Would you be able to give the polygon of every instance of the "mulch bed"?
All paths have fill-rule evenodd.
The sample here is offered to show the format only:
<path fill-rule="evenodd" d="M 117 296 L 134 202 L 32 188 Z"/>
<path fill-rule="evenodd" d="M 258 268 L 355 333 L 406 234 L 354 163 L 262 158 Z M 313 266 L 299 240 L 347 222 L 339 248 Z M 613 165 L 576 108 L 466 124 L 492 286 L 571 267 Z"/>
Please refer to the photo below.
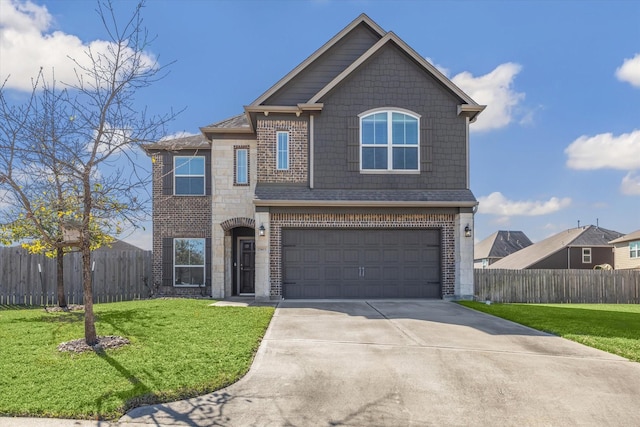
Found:
<path fill-rule="evenodd" d="M 65 312 L 76 311 L 80 311 L 84 310 L 84 305 L 69 304 L 66 308 L 62 308 L 58 306 L 55 306 L 45 307 L 45 311 L 48 312 Z"/>
<path fill-rule="evenodd" d="M 102 352 L 106 349 L 115 349 L 130 344 L 129 340 L 123 337 L 117 336 L 102 336 L 98 338 L 98 343 L 93 346 L 88 346 L 84 338 L 62 343 L 58 347 L 58 351 L 63 352 L 81 353 L 87 351 Z"/>

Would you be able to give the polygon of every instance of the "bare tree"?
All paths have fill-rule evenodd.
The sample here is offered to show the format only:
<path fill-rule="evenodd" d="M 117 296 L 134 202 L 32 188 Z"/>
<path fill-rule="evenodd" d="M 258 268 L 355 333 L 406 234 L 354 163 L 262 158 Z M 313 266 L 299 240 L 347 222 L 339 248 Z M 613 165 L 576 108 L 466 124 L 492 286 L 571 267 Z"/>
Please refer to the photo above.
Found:
<path fill-rule="evenodd" d="M 94 321 L 91 266 L 91 248 L 104 242 L 105 236 L 116 234 L 124 228 L 138 225 L 148 214 L 150 172 L 138 164 L 137 157 L 142 155 L 138 145 L 156 141 L 164 134 L 166 124 L 177 116 L 173 111 L 160 115 L 148 114 L 146 107 L 139 107 L 138 96 L 140 91 L 164 77 L 168 65 L 160 66 L 155 59 L 146 53 L 152 41 L 143 25 L 142 12 L 144 0 L 137 4 L 129 19 L 123 22 L 118 21 L 112 1 L 97 2 L 97 13 L 106 31 L 108 44 L 105 51 L 86 50 L 87 61 L 71 58 L 75 65 L 76 79 L 72 82 L 63 82 L 64 90 L 57 92 L 55 81 L 48 83 L 41 73 L 28 100 L 19 106 L 10 105 L 6 99 L 4 85 L 0 90 L 0 190 L 4 191 L 5 205 L 14 206 L 13 214 L 18 213 L 18 219 L 29 221 L 42 238 L 54 247 L 75 247 L 82 253 L 85 318 L 85 340 L 90 346 L 98 342 Z M 59 220 L 55 239 L 46 233 L 42 213 L 48 209 L 55 213 Z M 77 230 L 77 239 L 69 239 L 62 231 Z M 43 198 L 54 204 L 46 207 Z"/>

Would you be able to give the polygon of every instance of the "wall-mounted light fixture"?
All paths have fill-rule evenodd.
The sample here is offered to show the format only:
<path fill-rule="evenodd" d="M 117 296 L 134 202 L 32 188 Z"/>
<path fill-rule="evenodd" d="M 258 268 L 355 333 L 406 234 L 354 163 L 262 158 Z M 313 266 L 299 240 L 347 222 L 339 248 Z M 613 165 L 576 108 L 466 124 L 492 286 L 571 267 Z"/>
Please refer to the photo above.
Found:
<path fill-rule="evenodd" d="M 259 236 L 265 236 L 265 232 L 266 230 L 263 224 L 261 224 L 259 228 Z"/>
<path fill-rule="evenodd" d="M 465 227 L 464 232 L 465 230 L 465 237 L 470 237 L 472 236 L 471 231 L 472 231 L 468 223 Z"/>

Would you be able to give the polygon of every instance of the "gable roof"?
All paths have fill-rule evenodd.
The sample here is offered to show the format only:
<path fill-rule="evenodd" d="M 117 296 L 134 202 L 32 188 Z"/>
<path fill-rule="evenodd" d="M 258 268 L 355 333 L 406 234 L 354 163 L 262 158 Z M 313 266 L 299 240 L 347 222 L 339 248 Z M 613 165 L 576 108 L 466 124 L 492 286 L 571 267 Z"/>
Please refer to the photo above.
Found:
<path fill-rule="evenodd" d="M 236 116 L 218 123 L 200 128 L 203 134 L 209 137 L 216 133 L 252 133 L 255 124 L 251 117 L 257 113 L 279 112 L 300 114 L 304 111 L 320 111 L 324 107 L 320 100 L 354 72 L 371 57 L 389 44 L 393 44 L 429 74 L 460 101 L 458 108 L 458 115 L 467 116 L 472 123 L 478 115 L 486 107 L 478 104 L 448 78 L 408 45 L 394 33 L 385 31 L 369 17 L 363 13 L 296 67 L 287 74 L 250 104 L 245 106 L 244 120 Z M 329 82 L 323 86 L 309 99 L 292 105 L 273 105 L 267 101 L 290 84 L 294 84 L 294 79 L 310 68 L 320 57 L 360 27 L 365 27 L 379 39 Z M 219 125 L 228 122 L 229 126 Z"/>
<path fill-rule="evenodd" d="M 286 75 L 275 84 L 256 99 L 250 105 L 255 106 L 263 104 L 265 101 L 288 83 L 305 69 L 307 68 L 323 54 L 345 37 L 357 27 L 364 24 L 380 37 L 382 37 L 387 33 L 381 27 L 370 18 L 366 14 L 362 13 L 342 30 Z"/>
<path fill-rule="evenodd" d="M 621 233 L 620 233 L 591 225 L 582 227 L 566 230 L 516 252 L 490 265 L 489 268 L 500 269 L 525 269 L 561 250 L 568 247 L 587 247 L 610 246 L 609 241 L 622 235 Z"/>
<path fill-rule="evenodd" d="M 631 233 L 610 241 L 609 243 L 614 244 L 625 242 L 629 241 L 640 240 L 640 230 L 637 230 Z"/>
<path fill-rule="evenodd" d="M 533 244 L 523 231 L 519 231 L 501 230 L 494 233 L 482 241 L 475 245 L 474 252 L 474 259 L 501 259 Z"/>

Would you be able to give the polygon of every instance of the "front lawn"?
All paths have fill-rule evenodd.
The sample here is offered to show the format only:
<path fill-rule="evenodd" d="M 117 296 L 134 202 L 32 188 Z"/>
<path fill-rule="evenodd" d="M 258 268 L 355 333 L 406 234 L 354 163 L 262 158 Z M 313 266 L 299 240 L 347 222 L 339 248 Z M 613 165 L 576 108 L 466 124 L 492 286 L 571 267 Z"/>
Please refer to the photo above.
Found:
<path fill-rule="evenodd" d="M 164 299 L 94 305 L 98 336 L 117 335 L 129 339 L 131 344 L 118 349 L 108 349 L 103 353 L 88 352 L 80 354 L 62 353 L 56 349 L 60 343 L 82 338 L 84 333 L 83 312 L 47 313 L 40 309 L 0 310 L 0 415 L 114 419 L 119 417 L 132 407 L 192 397 L 214 391 L 235 382 L 246 373 L 274 312 L 273 307 L 210 307 L 211 300 Z"/>
<path fill-rule="evenodd" d="M 543 331 L 547 332 L 636 361 L 640 363 L 640 305 L 628 304 L 494 304 L 488 305 L 478 302 L 463 301 L 459 303 L 467 307 L 503 318 Z"/>

